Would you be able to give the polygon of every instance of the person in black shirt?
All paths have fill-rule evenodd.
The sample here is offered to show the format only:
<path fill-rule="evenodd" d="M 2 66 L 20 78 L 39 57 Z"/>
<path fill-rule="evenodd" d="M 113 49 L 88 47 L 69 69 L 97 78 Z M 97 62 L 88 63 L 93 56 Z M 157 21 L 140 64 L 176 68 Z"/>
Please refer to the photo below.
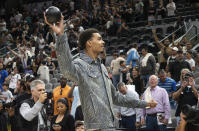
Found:
<path fill-rule="evenodd" d="M 156 10 L 156 14 L 158 19 L 161 19 L 165 17 L 166 15 L 166 8 L 164 7 L 163 0 L 160 0 L 159 3 L 159 5 L 157 9 Z"/>
<path fill-rule="evenodd" d="M 140 97 L 144 91 L 144 80 L 142 79 L 141 78 L 139 74 L 139 68 L 138 67 L 134 67 L 131 73 L 130 74 L 130 78 L 128 75 L 127 79 L 128 77 L 128 84 L 132 84 L 135 85 L 135 90 L 139 95 Z"/>
<path fill-rule="evenodd" d="M 7 120 L 6 116 L 4 112 L 2 101 L 0 101 L 0 131 L 8 131 L 7 126 Z"/>
<path fill-rule="evenodd" d="M 59 114 L 54 116 L 51 121 L 51 131 L 74 131 L 75 129 L 75 121 L 72 115 L 69 114 L 69 108 L 67 99 L 63 98 L 60 98 L 57 102 L 57 109 L 59 113 Z"/>
<path fill-rule="evenodd" d="M 180 51 L 177 51 L 177 56 L 175 61 L 169 64 L 169 68 L 168 71 L 169 69 L 169 74 L 170 74 L 172 79 L 174 79 L 177 83 L 180 79 L 180 73 L 183 68 L 189 68 L 187 69 L 191 70 L 191 68 L 188 62 L 184 60 L 184 56 L 182 50 L 178 50 Z"/>
<path fill-rule="evenodd" d="M 193 75 L 191 72 L 187 72 L 189 73 L 186 73 L 182 81 L 182 82 L 178 88 L 177 86 L 178 90 L 174 93 L 173 94 L 172 98 L 178 102 L 178 105 L 175 116 L 177 117 L 177 122 L 179 122 L 179 119 L 182 108 L 185 104 L 187 104 L 191 106 L 196 106 L 198 101 L 198 96 L 197 89 L 195 87 L 195 83 Z"/>

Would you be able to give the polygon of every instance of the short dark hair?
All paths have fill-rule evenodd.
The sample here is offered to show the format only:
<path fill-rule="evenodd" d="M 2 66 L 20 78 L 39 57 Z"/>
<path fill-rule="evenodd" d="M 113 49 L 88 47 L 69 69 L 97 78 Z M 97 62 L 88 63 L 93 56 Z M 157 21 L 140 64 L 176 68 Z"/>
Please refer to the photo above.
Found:
<path fill-rule="evenodd" d="M 120 65 L 124 63 L 126 61 L 122 60 L 120 61 Z"/>
<path fill-rule="evenodd" d="M 145 45 L 141 48 L 148 52 L 148 47 L 149 46 Z"/>
<path fill-rule="evenodd" d="M 93 33 L 99 33 L 99 31 L 97 29 L 91 28 L 89 29 L 88 29 L 80 33 L 79 38 L 79 49 L 82 50 L 86 48 L 86 43 L 91 37 L 92 39 Z"/>
<path fill-rule="evenodd" d="M 75 128 L 82 126 L 84 126 L 84 122 L 82 121 L 76 121 L 75 124 Z"/>
<path fill-rule="evenodd" d="M 4 86 L 8 87 L 10 85 L 6 82 L 1 85 Z"/>
<path fill-rule="evenodd" d="M 66 98 L 61 98 L 57 100 L 57 103 L 59 103 L 59 102 L 65 105 L 66 107 L 66 113 L 70 112 L 69 111 L 69 106 L 68 99 Z"/>

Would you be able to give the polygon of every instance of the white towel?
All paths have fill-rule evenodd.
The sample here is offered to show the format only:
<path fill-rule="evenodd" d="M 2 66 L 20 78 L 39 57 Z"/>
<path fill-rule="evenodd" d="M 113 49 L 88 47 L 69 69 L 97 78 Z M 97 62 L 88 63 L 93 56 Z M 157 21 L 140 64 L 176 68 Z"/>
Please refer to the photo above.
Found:
<path fill-rule="evenodd" d="M 142 59 L 141 63 L 142 67 L 146 67 L 147 66 L 147 62 L 149 57 L 153 55 L 151 53 L 147 53 L 145 57 Z"/>
<path fill-rule="evenodd" d="M 145 92 L 145 96 L 143 97 L 145 97 L 145 101 L 148 102 L 150 102 L 152 99 L 151 93 L 151 89 L 152 88 L 148 87 Z"/>
<path fill-rule="evenodd" d="M 149 86 L 145 91 L 145 95 L 144 98 L 145 96 L 145 101 L 148 102 L 150 102 L 152 99 L 151 92 L 151 88 Z M 147 107 L 145 108 L 149 108 L 151 107 Z"/>

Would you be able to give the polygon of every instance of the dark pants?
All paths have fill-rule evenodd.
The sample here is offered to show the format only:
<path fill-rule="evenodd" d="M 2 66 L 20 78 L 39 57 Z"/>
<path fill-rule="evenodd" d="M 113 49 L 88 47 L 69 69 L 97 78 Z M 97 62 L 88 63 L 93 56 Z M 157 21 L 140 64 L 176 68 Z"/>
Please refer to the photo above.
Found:
<path fill-rule="evenodd" d="M 167 129 L 166 125 L 158 125 L 157 120 L 157 116 L 146 116 L 146 127 L 147 131 L 167 131 Z"/>
<path fill-rule="evenodd" d="M 123 128 L 127 128 L 132 130 L 130 131 L 136 131 L 136 125 L 135 127 L 136 119 L 136 115 L 131 115 L 133 116 L 122 116 L 121 119 L 122 117 L 121 123 Z"/>
<path fill-rule="evenodd" d="M 117 84 L 119 83 L 120 79 L 120 75 L 112 75 L 113 84 L 117 90 Z"/>
<path fill-rule="evenodd" d="M 145 80 L 144 81 L 144 88 L 146 86 L 149 80 L 149 77 L 152 75 L 141 75 L 141 79 Z"/>

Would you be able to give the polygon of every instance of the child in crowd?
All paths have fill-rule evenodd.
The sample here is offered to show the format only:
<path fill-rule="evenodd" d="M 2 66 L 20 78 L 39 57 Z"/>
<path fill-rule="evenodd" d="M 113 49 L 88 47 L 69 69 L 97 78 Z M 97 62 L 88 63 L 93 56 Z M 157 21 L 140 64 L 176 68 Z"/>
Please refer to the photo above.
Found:
<path fill-rule="evenodd" d="M 10 90 L 8 90 L 9 85 L 6 83 L 5 82 L 2 86 L 4 90 L 1 94 L 0 100 L 1 99 L 6 103 L 12 102 L 12 101 L 14 98 Z"/>
<path fill-rule="evenodd" d="M 85 131 L 84 128 L 84 122 L 82 121 L 76 121 L 75 124 L 75 131 Z"/>

